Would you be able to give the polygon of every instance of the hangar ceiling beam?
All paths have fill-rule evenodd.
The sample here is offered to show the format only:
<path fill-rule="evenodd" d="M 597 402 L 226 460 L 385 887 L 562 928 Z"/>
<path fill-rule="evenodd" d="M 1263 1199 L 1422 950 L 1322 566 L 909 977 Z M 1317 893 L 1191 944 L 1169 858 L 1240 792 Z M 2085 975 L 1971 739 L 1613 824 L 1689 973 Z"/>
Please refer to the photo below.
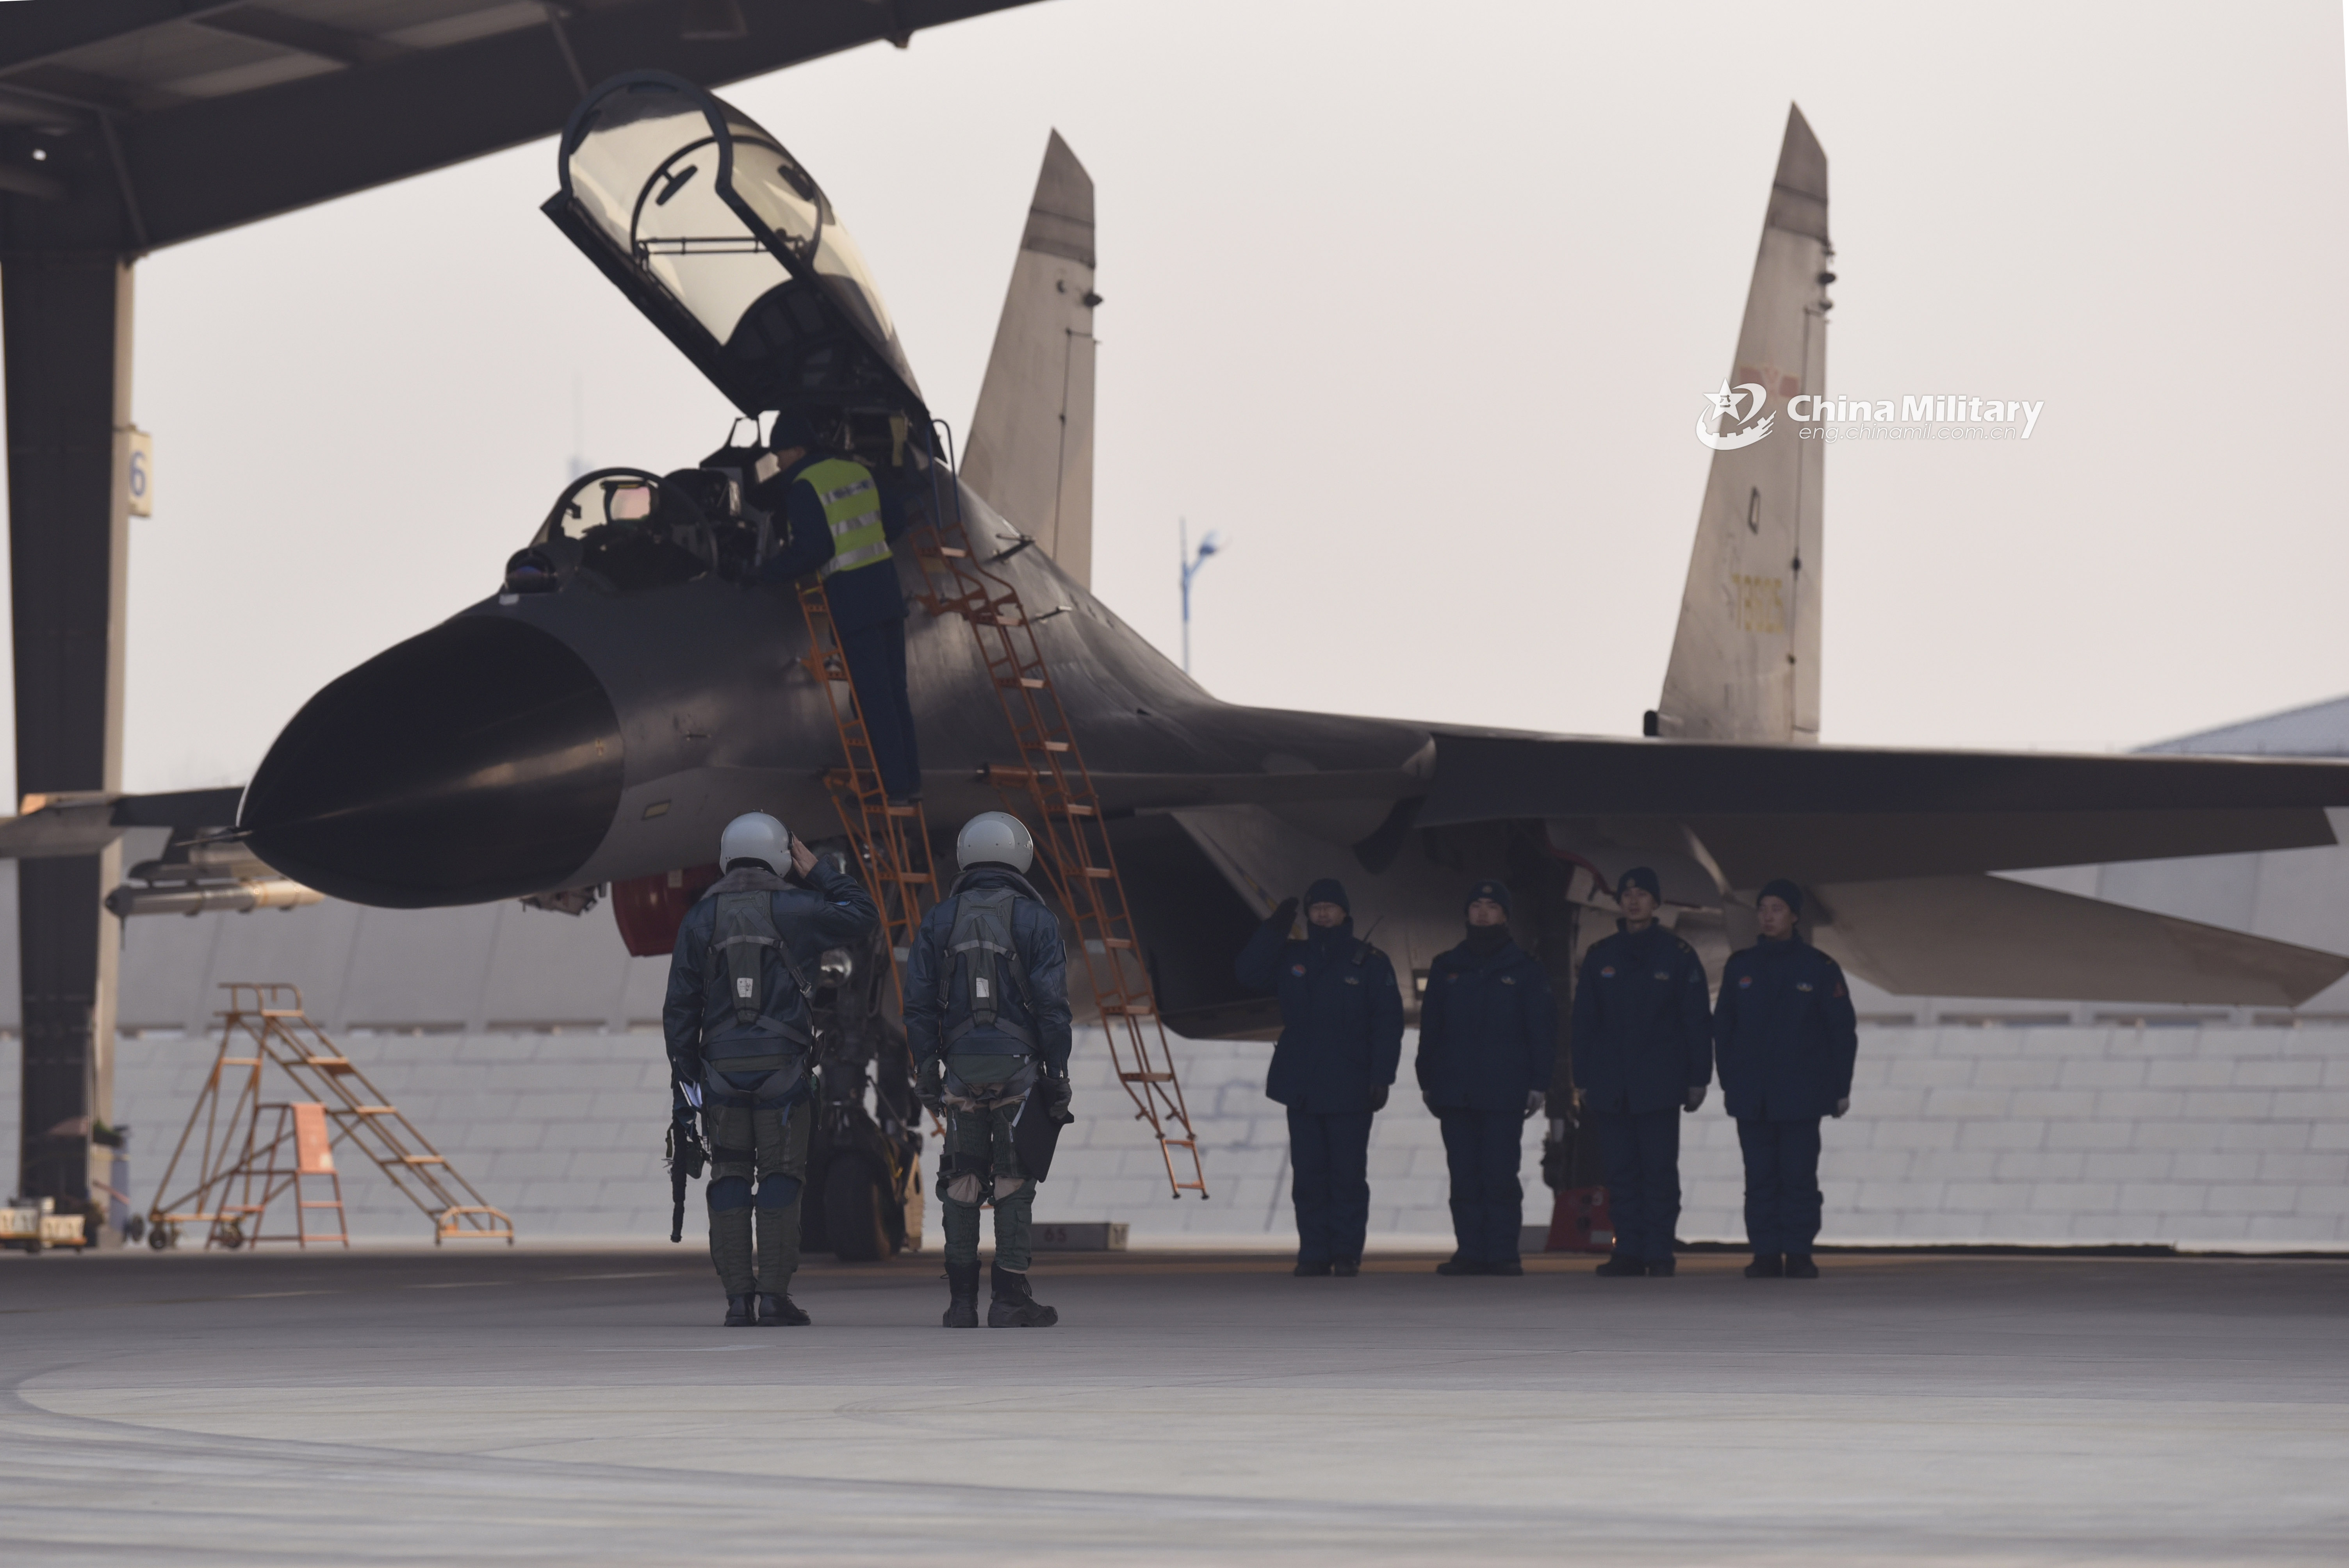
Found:
<path fill-rule="evenodd" d="M 209 10 L 192 18 L 201 26 L 218 31 L 274 44 L 348 66 L 378 65 L 412 57 L 417 51 L 404 44 L 252 5 L 240 5 Z"/>
<path fill-rule="evenodd" d="M 72 31 L 57 24 L 38 34 L 7 26 L 9 7 L 0 7 L 0 92 L 18 71 L 24 87 L 60 99 L 114 108 L 129 180 L 143 201 L 150 249 L 179 242 L 555 134 L 580 98 L 563 51 L 566 39 L 588 83 L 627 70 L 661 68 L 709 87 L 749 77 L 867 44 L 1023 4 L 1013 0 L 740 0 L 747 36 L 724 41 L 682 39 L 674 0 L 605 0 L 550 8 L 548 21 L 450 46 L 415 50 L 340 29 L 316 29 L 253 7 L 177 5 L 141 0 L 124 8 L 264 40 L 345 66 L 271 87 L 124 113 L 163 89 L 95 83 L 72 64 Z"/>

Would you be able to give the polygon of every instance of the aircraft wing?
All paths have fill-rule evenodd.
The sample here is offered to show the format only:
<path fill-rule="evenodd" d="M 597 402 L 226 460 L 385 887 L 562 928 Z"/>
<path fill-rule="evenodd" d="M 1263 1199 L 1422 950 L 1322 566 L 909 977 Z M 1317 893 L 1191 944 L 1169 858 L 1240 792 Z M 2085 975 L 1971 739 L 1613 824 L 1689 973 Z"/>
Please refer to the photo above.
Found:
<path fill-rule="evenodd" d="M 143 795 L 96 791 L 27 795 L 18 816 L 0 819 L 0 859 L 33 859 L 98 854 L 130 828 L 164 827 L 178 830 L 233 827 L 243 787 Z"/>
<path fill-rule="evenodd" d="M 1903 995 L 2058 999 L 2093 998 L 2179 1005 L 2296 1006 L 2349 973 L 2349 958 L 1998 877 L 1960 875 L 1817 886 L 1811 891 L 1820 905 L 1813 939 L 1848 968 L 1889 991 Z"/>
<path fill-rule="evenodd" d="M 1968 752 L 1438 731 L 1432 787 L 1413 820 L 1423 829 L 1489 820 L 1644 818 L 1677 820 L 1696 836 L 1730 887 L 1750 889 L 1776 875 L 1814 885 L 2117 861 L 2331 845 L 2337 842 L 2327 810 L 2349 806 L 2349 763 L 2300 758 Z"/>

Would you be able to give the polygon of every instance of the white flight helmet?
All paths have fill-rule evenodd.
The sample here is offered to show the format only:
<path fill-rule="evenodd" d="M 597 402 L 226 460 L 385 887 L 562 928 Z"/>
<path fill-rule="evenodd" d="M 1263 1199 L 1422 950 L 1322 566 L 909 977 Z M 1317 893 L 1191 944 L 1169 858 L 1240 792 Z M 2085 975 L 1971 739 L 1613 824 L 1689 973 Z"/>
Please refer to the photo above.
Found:
<path fill-rule="evenodd" d="M 1003 865 L 1023 874 L 1030 869 L 1033 859 L 1033 841 L 1030 830 L 1017 817 L 1003 811 L 987 811 L 972 819 L 960 830 L 956 845 L 957 863 L 966 872 L 981 863 Z"/>
<path fill-rule="evenodd" d="M 719 850 L 719 863 L 721 868 L 730 867 L 736 860 L 748 859 L 761 861 L 778 876 L 787 872 L 792 864 L 791 836 L 783 822 L 765 812 L 755 811 L 735 818 L 722 831 Z"/>

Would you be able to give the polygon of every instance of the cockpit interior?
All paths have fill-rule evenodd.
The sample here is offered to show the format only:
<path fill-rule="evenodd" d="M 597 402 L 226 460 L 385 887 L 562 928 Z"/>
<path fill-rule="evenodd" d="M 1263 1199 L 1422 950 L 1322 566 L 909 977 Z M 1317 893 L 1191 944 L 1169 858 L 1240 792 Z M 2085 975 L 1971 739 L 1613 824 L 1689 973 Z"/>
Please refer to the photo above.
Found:
<path fill-rule="evenodd" d="M 502 601 L 581 585 L 601 593 L 633 593 L 709 577 L 746 583 L 791 540 L 771 481 L 781 469 L 766 419 L 781 409 L 812 422 L 821 449 L 854 459 L 875 474 L 894 537 L 947 500 L 936 493 L 945 469 L 931 460 L 932 426 L 890 315 L 852 235 L 811 175 L 777 139 L 723 101 L 671 75 L 641 71 L 613 79 L 580 106 L 564 134 L 561 188 L 544 211 L 742 413 L 727 444 L 694 468 L 661 475 L 636 469 L 603 469 L 572 480 L 531 542 L 509 560 Z"/>

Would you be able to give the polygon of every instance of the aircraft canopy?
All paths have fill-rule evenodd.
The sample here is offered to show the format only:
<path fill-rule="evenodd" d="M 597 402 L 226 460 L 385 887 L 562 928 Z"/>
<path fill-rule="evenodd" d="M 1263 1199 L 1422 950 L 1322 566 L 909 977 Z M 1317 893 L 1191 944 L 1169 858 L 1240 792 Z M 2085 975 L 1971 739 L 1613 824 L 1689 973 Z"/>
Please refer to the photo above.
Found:
<path fill-rule="evenodd" d="M 579 106 L 560 145 L 561 190 L 543 210 L 747 415 L 781 408 L 857 407 L 911 412 L 921 399 L 895 329 L 860 250 L 813 179 L 781 144 L 734 108 L 674 76 L 641 71 L 606 82 Z"/>

